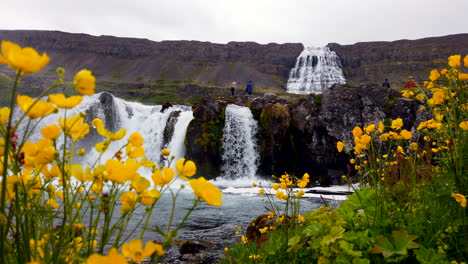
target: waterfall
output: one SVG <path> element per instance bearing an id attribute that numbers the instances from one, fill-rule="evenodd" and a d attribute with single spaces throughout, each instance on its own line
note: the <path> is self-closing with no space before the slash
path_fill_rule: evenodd
<path id="1" fill-rule="evenodd" d="M 249 108 L 230 104 L 226 107 L 225 116 L 225 125 L 223 131 L 222 144 L 223 142 L 223 156 L 222 154 L 223 165 L 221 169 L 222 173 L 222 178 L 234 179 L 244 177 L 255 177 L 259 156 L 257 149 L 256 139 L 257 125 Z"/>
<path id="2" fill-rule="evenodd" d="M 68 117 L 82 113 L 86 113 L 86 122 L 90 124 L 94 118 L 101 118 L 105 123 L 106 128 L 115 133 L 118 129 L 126 129 L 126 136 L 121 140 L 112 143 L 101 159 L 103 161 L 113 158 L 114 154 L 125 144 L 132 133 L 137 132 L 143 136 L 144 140 L 145 156 L 149 159 L 159 164 L 160 158 L 160 152 L 162 148 L 167 147 L 171 150 L 171 155 L 178 159 L 185 155 L 184 139 L 188 124 L 193 117 L 191 108 L 187 106 L 175 105 L 161 112 L 162 105 L 145 105 L 134 102 L 129 102 L 115 97 L 107 93 L 102 93 L 89 96 L 85 96 L 80 104 L 74 108 L 66 111 L 61 108 L 57 114 L 52 114 L 44 118 L 38 125 L 33 134 L 29 137 L 29 141 L 35 142 L 42 137 L 40 131 L 42 127 L 53 124 L 58 124 L 58 118 L 64 116 L 64 113 Z M 87 137 L 78 142 L 76 149 L 83 148 L 87 151 L 84 157 L 77 157 L 74 162 L 86 165 L 92 165 L 99 156 L 99 154 L 94 148 L 95 144 L 104 140 L 105 138 L 97 134 L 95 130 L 91 128 L 91 130 Z M 173 112 L 178 112 L 179 116 L 174 117 L 172 121 L 173 128 L 170 137 L 165 145 L 163 141 L 163 137 L 168 119 Z M 26 125 L 22 125 L 18 131 L 20 136 L 24 135 L 24 130 Z M 57 143 L 59 149 L 64 147 L 60 136 Z M 31 127 L 38 121 L 32 121 Z"/>
<path id="3" fill-rule="evenodd" d="M 334 51 L 332 51 L 327 47 L 306 47 L 299 56 L 296 61 L 295 67 L 291 70 L 287 84 L 287 92 L 297 94 L 321 93 L 325 90 L 329 88 L 334 84 L 344 84 L 346 81 L 343 74 L 339 58 Z"/>

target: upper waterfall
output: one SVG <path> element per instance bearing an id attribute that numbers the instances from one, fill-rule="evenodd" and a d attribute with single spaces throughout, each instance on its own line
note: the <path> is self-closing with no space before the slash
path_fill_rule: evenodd
<path id="1" fill-rule="evenodd" d="M 332 51 L 327 47 L 306 47 L 299 56 L 296 61 L 295 67 L 291 70 L 287 84 L 287 92 L 298 94 L 320 93 L 329 88 L 334 84 L 343 84 L 346 82 L 341 67 L 341 63 L 339 58 L 334 51 Z"/>
<path id="2" fill-rule="evenodd" d="M 223 162 L 222 171 L 222 177 L 232 179 L 244 177 L 254 177 L 256 173 L 259 160 L 259 156 L 257 148 L 256 131 L 257 133 L 257 124 L 249 108 L 231 104 L 226 107 L 225 114 L 225 123 L 222 140 L 223 146 L 223 153 L 222 158 Z"/>

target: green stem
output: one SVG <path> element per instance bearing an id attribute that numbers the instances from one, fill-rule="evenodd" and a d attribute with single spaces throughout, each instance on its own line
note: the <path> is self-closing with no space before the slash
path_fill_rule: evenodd
<path id="1" fill-rule="evenodd" d="M 20 70 L 16 76 L 11 96 L 10 103 L 10 112 L 5 139 L 4 156 L 3 165 L 2 182 L 0 204 L 0 250 L 1 254 L 0 259 L 0 264 L 6 264 L 5 244 L 6 239 L 4 239 L 5 235 L 8 233 L 5 229 L 5 223 L 4 218 L 7 215 L 5 209 L 6 191 L 7 183 L 8 159 L 11 132 L 15 131 L 10 129 L 12 124 L 12 119 L 14 111 L 14 105 L 15 107 L 14 101 L 16 93 L 17 87 L 21 74 Z"/>

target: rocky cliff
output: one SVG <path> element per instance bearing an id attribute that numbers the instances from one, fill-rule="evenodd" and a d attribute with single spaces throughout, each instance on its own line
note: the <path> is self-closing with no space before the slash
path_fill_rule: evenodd
<path id="1" fill-rule="evenodd" d="M 117 83 L 127 83 L 131 89 L 140 89 L 144 87 L 159 88 L 172 84 L 178 86 L 189 83 L 193 83 L 209 86 L 228 86 L 232 79 L 236 79 L 241 86 L 250 79 L 255 80 L 256 87 L 269 87 L 275 89 L 282 89 L 287 81 L 290 69 L 294 66 L 296 58 L 303 49 L 303 44 L 280 44 L 272 43 L 263 45 L 252 42 L 230 42 L 226 44 L 218 44 L 196 41 L 168 41 L 156 42 L 145 39 L 123 38 L 108 36 L 94 36 L 83 34 L 74 34 L 55 31 L 5 30 L 0 30 L 0 40 L 9 40 L 24 46 L 31 46 L 41 52 L 47 52 L 51 59 L 50 65 L 40 74 L 35 77 L 41 79 L 54 76 L 54 71 L 57 66 L 63 66 L 67 71 L 67 77 L 71 78 L 79 69 L 86 68 L 92 70 L 99 81 L 108 81 L 111 86 Z M 5 71 L 5 66 L 1 65 L 0 72 Z M 36 80 L 32 82 L 39 84 L 41 80 Z"/>
<path id="2" fill-rule="evenodd" d="M 363 126 L 384 121 L 388 126 L 390 119 L 403 118 L 405 129 L 416 131 L 413 126 L 418 125 L 420 121 L 428 118 L 424 113 L 418 110 L 420 106 L 418 102 L 401 97 L 399 92 L 381 87 L 379 84 L 368 84 L 358 86 L 336 85 L 321 95 L 308 95 L 291 102 L 271 94 L 255 98 L 249 103 L 254 119 L 258 121 L 259 129 L 257 135 L 260 160 L 257 174 L 268 177 L 272 175 L 280 175 L 286 172 L 296 175 L 301 175 L 308 172 L 313 180 L 323 183 L 331 183 L 335 181 L 334 176 L 340 176 L 346 171 L 349 157 L 345 154 L 336 152 L 336 141 L 353 142 L 351 131 L 356 126 Z M 194 108 L 194 120 L 190 123 L 186 139 L 187 158 L 192 159 L 208 168 L 203 171 L 203 175 L 209 178 L 219 175 L 219 170 L 221 166 L 221 134 L 224 123 L 224 110 L 227 102 L 223 100 L 217 100 L 213 98 L 206 98 Z M 329 173 L 334 170 L 338 171 L 336 175 Z"/>
<path id="3" fill-rule="evenodd" d="M 366 82 L 381 84 L 385 78 L 389 79 L 394 88 L 402 88 L 403 83 L 407 81 L 407 77 L 411 75 L 418 81 L 426 80 L 429 72 L 435 68 L 441 69 L 447 67 L 447 59 L 450 55 L 459 54 L 465 55 L 468 54 L 468 34 L 458 34 L 448 36 L 427 38 L 415 40 L 401 40 L 390 42 L 363 42 L 350 45 L 342 45 L 335 43 L 328 44 L 329 48 L 337 53 L 341 60 L 346 79 L 354 85 Z"/>

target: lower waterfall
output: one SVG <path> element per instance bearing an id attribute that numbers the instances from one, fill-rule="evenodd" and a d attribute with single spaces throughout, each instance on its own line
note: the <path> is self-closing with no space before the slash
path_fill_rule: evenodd
<path id="1" fill-rule="evenodd" d="M 225 116 L 225 123 L 222 140 L 223 146 L 223 154 L 222 156 L 223 164 L 221 169 L 222 173 L 221 177 L 226 179 L 247 178 L 254 178 L 256 173 L 259 159 L 257 147 L 256 133 L 257 131 L 257 122 L 253 119 L 253 115 L 248 107 L 243 107 L 231 104 L 226 107 Z"/>

